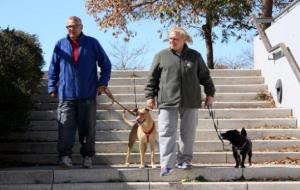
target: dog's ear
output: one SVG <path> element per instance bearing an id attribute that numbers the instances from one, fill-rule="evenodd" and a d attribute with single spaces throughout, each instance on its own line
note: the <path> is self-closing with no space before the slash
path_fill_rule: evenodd
<path id="1" fill-rule="evenodd" d="M 145 110 L 147 111 L 151 111 L 153 110 L 148 107 L 146 107 Z"/>
<path id="2" fill-rule="evenodd" d="M 247 136 L 247 132 L 246 132 L 245 128 L 242 128 L 241 133 L 242 136 L 246 137 Z"/>

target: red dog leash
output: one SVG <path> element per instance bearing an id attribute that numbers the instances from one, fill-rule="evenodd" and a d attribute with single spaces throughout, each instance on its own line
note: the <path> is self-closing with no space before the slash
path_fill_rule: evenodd
<path id="1" fill-rule="evenodd" d="M 114 98 L 112 94 L 105 91 L 105 95 L 106 94 L 108 98 L 110 98 L 112 102 L 110 106 L 112 106 L 115 102 L 117 104 L 122 108 L 132 115 L 135 116 L 136 116 L 136 113 L 130 110 L 121 104 Z"/>

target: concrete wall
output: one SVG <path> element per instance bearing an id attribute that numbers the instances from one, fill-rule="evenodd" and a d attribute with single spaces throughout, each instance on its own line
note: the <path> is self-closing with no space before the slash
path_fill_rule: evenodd
<path id="1" fill-rule="evenodd" d="M 275 60 L 268 60 L 272 56 L 266 50 L 259 36 L 257 36 L 254 41 L 254 68 L 262 70 L 262 74 L 265 78 L 265 82 L 268 86 L 269 91 L 271 92 L 278 107 L 291 108 L 293 109 L 293 114 L 300 122 L 300 84 L 296 78 L 286 58 L 285 57 Z M 288 11 L 284 14 L 278 18 L 272 23 L 271 27 L 266 30 L 266 33 L 271 43 L 272 47 L 280 43 L 284 43 L 291 51 L 299 66 L 300 63 L 300 26 L 299 22 L 300 18 L 300 3 L 297 3 Z M 281 103 L 278 102 L 276 92 L 275 86 L 278 79 L 282 79 L 283 94 Z M 300 123 L 298 122 L 298 128 Z"/>

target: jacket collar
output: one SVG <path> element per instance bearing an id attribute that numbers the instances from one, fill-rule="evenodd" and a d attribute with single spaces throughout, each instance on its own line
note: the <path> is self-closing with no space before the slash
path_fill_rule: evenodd
<path id="1" fill-rule="evenodd" d="M 169 49 L 172 53 L 178 56 L 181 56 L 185 54 L 189 49 L 190 48 L 186 45 L 188 44 L 184 44 L 183 51 L 182 49 L 181 55 L 178 55 L 175 50 L 174 50 L 170 48 Z"/>
<path id="2" fill-rule="evenodd" d="M 82 33 L 84 32 L 81 32 L 78 39 L 77 38 L 78 43 L 81 43 L 85 37 L 86 36 Z M 68 36 L 70 35 L 67 35 L 67 39 L 70 41 L 71 41 L 70 37 Z"/>

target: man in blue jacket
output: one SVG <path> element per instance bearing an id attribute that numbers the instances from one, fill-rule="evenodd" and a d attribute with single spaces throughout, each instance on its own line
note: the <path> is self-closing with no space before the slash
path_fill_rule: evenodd
<path id="1" fill-rule="evenodd" d="M 80 152 L 83 158 L 82 166 L 85 168 L 92 168 L 92 158 L 95 153 L 95 139 L 96 109 L 97 106 L 96 99 L 97 94 L 106 93 L 110 93 L 109 89 L 107 88 L 111 73 L 111 63 L 108 57 L 98 41 L 94 38 L 84 35 L 82 31 L 83 27 L 80 17 L 72 16 L 67 21 L 66 27 L 68 32 L 67 37 L 60 39 L 55 46 L 48 73 L 48 93 L 54 98 L 59 98 L 59 102 L 57 111 L 58 117 L 58 143 L 57 147 L 59 155 L 59 160 L 60 166 L 68 168 L 72 166 L 72 162 L 71 158 L 73 145 L 74 145 L 76 130 L 78 127 L 79 141 L 81 145 Z M 100 77 L 97 76 L 97 65 L 101 68 Z"/>

